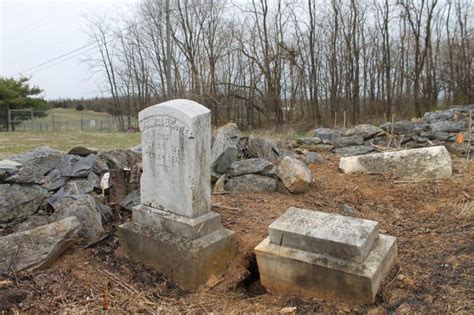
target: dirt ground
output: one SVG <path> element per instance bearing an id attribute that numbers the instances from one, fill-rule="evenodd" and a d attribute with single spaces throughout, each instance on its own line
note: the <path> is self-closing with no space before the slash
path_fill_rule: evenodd
<path id="1" fill-rule="evenodd" d="M 305 194 L 293 195 L 277 192 L 270 194 L 257 193 L 212 195 L 213 204 L 236 209 L 213 208 L 222 215 L 224 226 L 237 232 L 239 241 L 238 252 L 228 271 L 219 278 L 210 279 L 207 285 L 195 292 L 184 291 L 149 268 L 134 262 L 122 254 L 115 233 L 91 248 L 75 247 L 64 254 L 48 269 L 31 273 L 11 275 L 0 279 L 0 310 L 11 308 L 22 313 L 87 312 L 99 312 L 106 308 L 111 313 L 134 312 L 238 313 L 247 312 L 318 313 L 368 313 L 372 314 L 441 313 L 474 314 L 474 163 L 455 158 L 454 175 L 449 179 L 420 182 L 412 182 L 375 175 L 343 175 L 338 170 L 338 158 L 331 155 L 325 163 L 310 166 L 316 178 L 311 190 Z M 344 202 L 354 208 L 353 216 L 380 221 L 381 232 L 398 237 L 398 257 L 396 265 L 383 282 L 374 304 L 366 305 L 352 305 L 321 300 L 282 296 L 266 292 L 259 282 L 253 248 L 266 237 L 268 225 L 290 206 L 300 207 L 328 212 L 339 212 Z"/>

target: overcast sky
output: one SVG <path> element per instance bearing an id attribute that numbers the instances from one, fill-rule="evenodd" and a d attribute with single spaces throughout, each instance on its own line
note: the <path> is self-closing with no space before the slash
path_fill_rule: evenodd
<path id="1" fill-rule="evenodd" d="M 114 14 L 117 10 L 122 12 L 130 10 L 139 0 L 0 0 L 0 76 L 15 77 L 21 72 L 31 78 L 31 82 L 44 90 L 44 95 L 47 99 L 91 97 L 101 94 L 96 82 L 100 79 L 90 75 L 91 71 L 86 63 L 80 61 L 86 57 L 81 53 L 75 53 L 57 61 L 31 70 L 29 69 L 49 60 L 74 50 L 89 43 L 88 36 L 84 31 L 87 29 L 85 15 L 95 15 Z M 68 58 L 72 59 L 54 65 L 54 64 Z M 93 49 L 87 53 L 93 53 Z"/>

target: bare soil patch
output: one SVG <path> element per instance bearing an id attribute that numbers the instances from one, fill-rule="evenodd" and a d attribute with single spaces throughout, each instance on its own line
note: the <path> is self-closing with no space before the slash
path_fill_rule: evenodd
<path id="1" fill-rule="evenodd" d="M 401 181 L 395 178 L 366 175 L 342 175 L 337 168 L 339 159 L 330 154 L 326 163 L 311 166 L 316 182 L 309 193 L 294 195 L 282 193 L 224 194 L 213 196 L 213 203 L 223 206 L 212 209 L 222 215 L 224 226 L 238 233 L 238 252 L 229 269 L 221 278 L 210 279 L 207 285 L 195 292 L 184 291 L 153 270 L 132 261 L 122 253 L 114 234 L 97 244 L 88 248 L 76 247 L 64 254 L 48 269 L 31 273 L 23 273 L 0 278 L 0 311 L 13 307 L 23 312 L 97 312 L 107 308 L 110 312 L 190 312 L 194 313 L 215 312 L 282 312 L 305 313 L 311 312 L 334 313 L 361 313 L 382 314 L 386 312 L 403 313 L 474 313 L 473 259 L 474 251 L 474 164 L 456 159 L 454 176 L 448 179 L 420 182 Z M 374 304 L 368 305 L 337 304 L 324 300 L 282 296 L 266 292 L 259 282 L 253 248 L 266 237 L 268 225 L 290 206 L 339 213 L 344 202 L 354 208 L 353 216 L 380 221 L 381 232 L 398 237 L 398 259 L 395 267 L 385 280 Z M 122 213 L 121 221 L 126 220 L 128 214 Z"/>

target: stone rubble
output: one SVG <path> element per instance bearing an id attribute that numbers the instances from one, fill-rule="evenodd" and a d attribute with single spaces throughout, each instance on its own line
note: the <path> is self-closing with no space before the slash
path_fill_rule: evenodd
<path id="1" fill-rule="evenodd" d="M 340 156 L 349 156 L 366 154 L 378 150 L 377 146 L 385 147 L 389 145 L 397 149 L 402 149 L 426 147 L 440 145 L 444 145 L 451 146 L 452 150 L 461 154 L 465 154 L 469 149 L 474 151 L 474 139 L 471 139 L 471 147 L 468 149 L 469 135 L 469 111 L 474 111 L 474 105 L 469 105 L 465 106 L 458 106 L 445 110 L 430 112 L 425 113 L 421 119 L 409 121 L 407 120 L 395 121 L 393 124 L 389 122 L 380 126 L 376 126 L 368 124 L 361 124 L 348 129 L 338 128 L 334 129 L 326 128 L 316 128 L 313 132 L 313 137 L 317 138 L 321 140 L 321 144 L 310 143 L 309 138 L 301 138 L 296 140 L 296 148 L 301 148 L 313 151 L 320 151 L 329 150 Z M 463 132 L 463 143 L 456 143 L 458 132 Z M 395 138 L 390 140 L 392 132 Z"/>

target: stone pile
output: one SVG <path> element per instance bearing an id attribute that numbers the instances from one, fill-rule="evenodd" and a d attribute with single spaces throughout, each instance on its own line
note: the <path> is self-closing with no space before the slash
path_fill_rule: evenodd
<path id="1" fill-rule="evenodd" d="M 326 128 L 318 128 L 314 130 L 312 137 L 301 138 L 297 140 L 296 145 L 300 150 L 319 151 L 331 151 L 340 156 L 351 156 L 367 154 L 377 150 L 377 148 L 390 146 L 408 149 L 442 145 L 448 145 L 454 150 L 461 154 L 474 149 L 474 139 L 471 139 L 471 145 L 469 149 L 469 113 L 474 110 L 474 105 L 458 106 L 442 111 L 426 112 L 421 119 L 405 120 L 388 123 L 378 126 L 367 124 L 358 125 L 348 129 L 338 128 L 334 129 Z M 463 143 L 456 143 L 459 132 L 463 132 Z"/>
<path id="2" fill-rule="evenodd" d="M 285 294 L 360 303 L 373 303 L 381 283 L 394 264 L 397 254 L 397 245 L 395 237 L 379 234 L 379 226 L 377 222 L 368 220 L 291 207 L 269 226 L 269 236 L 258 245 L 255 249 L 261 283 L 271 292 L 276 292 Z"/>
<path id="3" fill-rule="evenodd" d="M 44 146 L 29 152 L 9 157 L 0 161 L 0 225 L 1 229 L 0 246 L 6 251 L 21 244 L 21 252 L 29 253 L 34 252 L 39 245 L 37 253 L 29 258 L 26 254 L 16 259 L 13 266 L 5 268 L 6 260 L 0 261 L 0 270 L 11 269 L 15 270 L 28 269 L 44 266 L 54 257 L 76 241 L 92 242 L 99 238 L 104 231 L 103 225 L 112 219 L 112 209 L 105 204 L 101 183 L 106 175 L 119 168 L 131 168 L 142 159 L 139 154 L 129 151 L 118 151 L 104 152 L 97 154 L 84 148 L 77 148 L 68 154 Z M 30 240 L 33 234 L 37 240 Z M 27 263 L 22 257 L 31 261 Z M 67 219 L 75 218 L 73 222 Z"/>
<path id="4" fill-rule="evenodd" d="M 300 193 L 308 190 L 313 179 L 311 172 L 305 164 L 294 158 L 292 153 L 283 149 L 271 140 L 254 137 L 243 137 L 235 124 L 230 123 L 217 130 L 211 153 L 211 171 L 212 177 L 215 182 L 214 191 L 218 192 L 227 191 L 244 193 L 249 192 L 269 192 L 276 191 L 279 186 L 292 193 Z M 313 162 L 320 157 L 308 157 Z"/>

